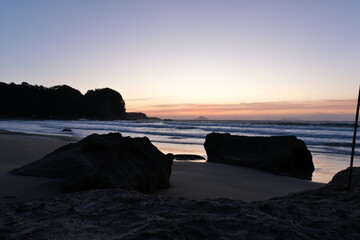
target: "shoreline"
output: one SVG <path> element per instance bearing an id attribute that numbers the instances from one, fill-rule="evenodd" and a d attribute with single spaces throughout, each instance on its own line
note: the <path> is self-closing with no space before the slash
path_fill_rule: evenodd
<path id="1" fill-rule="evenodd" d="M 58 135 L 50 134 L 40 134 L 22 132 L 5 130 L 4 129 L 0 129 L 0 135 L 12 135 L 28 137 L 34 137 L 45 138 L 49 140 L 56 140 L 68 142 L 73 142 L 81 140 L 82 139 L 77 137 L 71 136 Z"/>
<path id="2" fill-rule="evenodd" d="M 13 121 L 5 120 L 0 122 L 0 129 L 4 129 L 17 132 L 25 132 L 36 135 L 39 134 L 50 139 L 54 137 L 59 138 L 79 140 L 93 133 L 104 134 L 111 132 L 120 132 L 123 136 L 138 137 L 148 137 L 155 146 L 164 153 L 185 154 L 192 154 L 206 157 L 206 153 L 204 147 L 205 136 L 213 131 L 218 132 L 228 132 L 232 134 L 246 135 L 250 136 L 255 135 L 263 136 L 282 135 L 291 134 L 304 141 L 311 152 L 313 157 L 313 162 L 316 168 L 312 176 L 312 182 L 328 183 L 337 172 L 348 167 L 350 158 L 350 149 L 348 146 L 350 140 L 346 136 L 353 133 L 349 131 L 349 124 L 344 125 L 340 122 L 333 124 L 328 123 L 320 124 L 309 121 L 289 125 L 285 122 L 280 124 L 275 122 L 249 121 L 243 121 L 232 123 L 225 121 L 213 122 L 208 126 L 208 122 L 199 124 L 192 121 L 188 123 L 181 121 L 175 121 L 170 124 L 166 122 L 158 123 L 139 121 L 127 121 L 123 122 L 117 121 L 62 121 L 58 120 L 40 121 Z M 64 128 L 72 129 L 72 132 L 60 132 Z M 358 162 L 355 158 L 354 166 L 360 166 Z M 360 156 L 360 151 L 356 151 L 356 156 Z M 307 139 L 310 133 L 312 140 Z M 284 124 L 285 124 L 286 132 L 283 132 Z M 329 134 L 335 134 L 329 139 Z"/>
<path id="3" fill-rule="evenodd" d="M 283 176 L 279 176 L 259 170 L 223 164 L 185 161 L 174 161 L 170 183 L 170 188 L 158 191 L 153 195 L 158 195 L 184 197 L 195 200 L 201 200 L 217 198 L 227 198 L 245 201 L 246 202 L 259 201 L 287 195 L 291 193 L 318 188 L 325 184 L 307 181 Z M 48 198 L 60 194 L 59 187 L 61 183 L 61 179 L 53 179 L 36 177 L 20 176 L 15 176 L 8 173 L 8 171 L 29 163 L 38 159 L 60 147 L 76 140 L 73 138 L 56 137 L 44 135 L 25 134 L 0 131 L 0 206 L 9 203 L 20 201 L 42 198 Z"/>

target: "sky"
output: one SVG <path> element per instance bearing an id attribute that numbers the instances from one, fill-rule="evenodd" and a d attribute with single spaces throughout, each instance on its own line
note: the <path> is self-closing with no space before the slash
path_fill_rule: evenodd
<path id="1" fill-rule="evenodd" d="M 360 79 L 360 0 L 236 0 L 191 0 L 174 1 L 170 0 L 103 0 L 66 0 L 58 1 L 36 0 L 0 0 L 0 82 L 15 83 L 27 82 L 48 87 L 65 84 L 78 89 L 83 93 L 90 89 L 109 87 L 120 92 L 126 103 L 127 111 L 144 112 L 149 116 L 179 119 L 192 119 L 202 116 L 212 119 L 260 119 L 353 120 Z"/>

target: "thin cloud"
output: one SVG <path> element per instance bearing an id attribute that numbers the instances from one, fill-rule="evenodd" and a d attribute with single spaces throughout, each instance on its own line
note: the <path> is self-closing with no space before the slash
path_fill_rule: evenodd
<path id="1" fill-rule="evenodd" d="M 352 116 L 356 105 L 356 99 L 345 99 L 343 100 L 330 100 L 308 101 L 293 101 L 271 102 L 258 102 L 250 103 L 228 104 L 193 104 L 189 103 L 185 104 L 160 104 L 143 107 L 141 110 L 152 116 L 180 118 L 185 117 L 193 117 L 201 115 L 219 118 L 227 118 L 230 116 L 234 118 L 251 117 L 267 118 L 272 117 L 276 118 L 287 117 L 296 117 L 298 116 L 303 118 L 306 116 L 328 116 L 332 118 L 337 115 Z"/>
<path id="2" fill-rule="evenodd" d="M 139 98 L 137 99 L 128 99 L 125 101 L 145 101 L 155 99 L 157 98 Z"/>
<path id="3" fill-rule="evenodd" d="M 128 99 L 125 101 L 147 101 L 152 100 L 156 99 L 154 100 L 169 98 L 174 98 L 178 96 L 165 96 L 163 97 L 154 97 L 142 98 Z"/>

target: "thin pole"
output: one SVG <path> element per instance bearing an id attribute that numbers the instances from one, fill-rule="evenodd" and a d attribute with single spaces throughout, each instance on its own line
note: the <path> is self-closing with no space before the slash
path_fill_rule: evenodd
<path id="1" fill-rule="evenodd" d="M 355 150 L 356 138 L 358 122 L 359 111 L 360 99 L 360 87 L 359 85 L 359 90 L 357 106 L 356 113 L 355 122 L 353 138 L 352 148 L 351 157 L 349 173 L 349 180 L 348 189 L 350 189 L 352 180 L 352 172 L 353 166 L 354 154 Z"/>

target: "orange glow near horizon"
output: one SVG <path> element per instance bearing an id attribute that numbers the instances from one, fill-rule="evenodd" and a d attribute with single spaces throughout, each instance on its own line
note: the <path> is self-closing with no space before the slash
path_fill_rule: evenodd
<path id="1" fill-rule="evenodd" d="M 273 119 L 290 118 L 309 119 L 313 118 L 318 119 L 320 115 L 325 120 L 352 120 L 356 103 L 356 99 L 350 99 L 346 100 L 333 100 L 311 101 L 295 101 L 273 102 L 244 103 L 236 104 L 169 104 L 145 106 L 134 110 L 143 112 L 150 116 L 164 118 L 187 119 L 192 119 L 200 116 L 204 116 L 210 119 Z"/>

